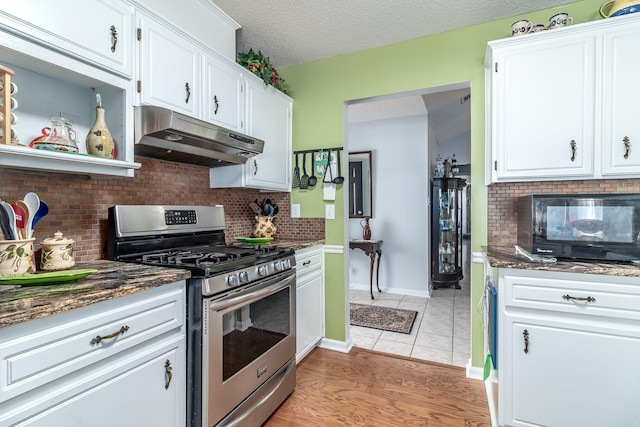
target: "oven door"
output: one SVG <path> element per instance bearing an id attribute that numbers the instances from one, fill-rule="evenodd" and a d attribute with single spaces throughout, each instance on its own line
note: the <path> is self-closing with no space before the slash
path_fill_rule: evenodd
<path id="1" fill-rule="evenodd" d="M 203 303 L 203 383 L 202 397 L 203 425 L 210 426 L 214 425 L 243 401 L 295 356 L 295 270 L 290 270 L 239 290 L 205 299 Z"/>

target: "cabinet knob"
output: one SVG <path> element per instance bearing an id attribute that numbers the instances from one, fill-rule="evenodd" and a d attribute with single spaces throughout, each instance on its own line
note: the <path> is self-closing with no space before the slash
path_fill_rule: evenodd
<path id="1" fill-rule="evenodd" d="M 527 329 L 524 329 L 523 333 L 524 341 L 524 352 L 525 354 L 528 353 L 529 349 L 528 350 L 529 344 L 529 333 Z"/>
<path id="2" fill-rule="evenodd" d="M 112 44 L 111 49 L 112 53 L 115 53 L 118 40 L 117 33 L 117 31 L 115 25 L 112 25 L 110 28 L 111 35 L 112 39 Z"/>
<path id="3" fill-rule="evenodd" d="M 165 389 L 167 390 L 169 387 L 172 380 L 172 369 L 170 360 L 167 359 L 164 366 L 165 370 Z"/>
<path id="4" fill-rule="evenodd" d="M 186 95 L 185 103 L 188 103 L 190 98 L 191 92 L 190 86 L 188 82 L 185 83 Z"/>
<path id="5" fill-rule="evenodd" d="M 595 298 L 590 296 L 586 297 L 575 297 L 568 295 L 570 294 L 566 294 L 561 297 L 566 300 L 582 301 L 586 301 L 590 303 L 593 302 L 597 301 L 596 300 Z"/>
<path id="6" fill-rule="evenodd" d="M 576 153 L 576 144 L 575 140 L 571 140 L 570 145 L 572 153 L 571 160 L 572 162 L 575 161 Z"/>
<path id="7" fill-rule="evenodd" d="M 98 335 L 90 341 L 90 344 L 93 345 L 100 343 L 102 340 L 107 339 L 112 339 L 117 337 L 118 336 L 123 334 L 129 330 L 129 327 L 125 325 L 126 326 L 123 326 L 117 331 L 113 333 L 103 336 Z"/>
<path id="8" fill-rule="evenodd" d="M 624 147 L 625 145 L 625 150 L 624 159 L 628 159 L 629 155 L 630 147 L 630 140 L 628 136 L 625 136 L 623 139 Z"/>

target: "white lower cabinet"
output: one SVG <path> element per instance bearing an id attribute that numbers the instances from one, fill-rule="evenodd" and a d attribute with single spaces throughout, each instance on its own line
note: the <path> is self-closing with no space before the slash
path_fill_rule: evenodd
<path id="1" fill-rule="evenodd" d="M 637 404 L 637 398 L 640 394 L 640 372 L 637 368 L 640 352 L 640 290 L 637 279 L 592 275 L 516 270 L 499 270 L 499 348 L 498 352 L 499 400 L 499 422 L 501 426 L 594 427 L 623 427 L 640 424 L 640 408 Z"/>
<path id="2" fill-rule="evenodd" d="M 138 426 L 147 425 L 173 427 L 186 424 L 186 368 L 184 318 L 184 282 L 177 283 L 14 326 L 0 329 L 0 425 L 23 426 Z"/>
<path id="3" fill-rule="evenodd" d="M 323 263 L 323 253 L 321 245 L 296 252 L 296 282 L 296 362 L 300 362 L 318 343 L 324 337 L 324 286 Z"/>

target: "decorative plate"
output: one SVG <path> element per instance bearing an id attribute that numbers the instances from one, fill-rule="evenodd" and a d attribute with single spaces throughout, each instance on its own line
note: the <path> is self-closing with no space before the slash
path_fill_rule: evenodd
<path id="1" fill-rule="evenodd" d="M 31 274 L 27 273 L 21 274 L 0 274 L 0 285 L 40 286 L 52 285 L 56 284 L 71 283 L 83 278 L 97 271 L 96 269 L 79 269 L 75 270 L 69 270 Z"/>
<path id="2" fill-rule="evenodd" d="M 249 238 L 251 237 L 236 237 L 236 240 L 243 243 L 256 244 L 265 244 L 273 240 L 273 238 L 271 237 Z"/>

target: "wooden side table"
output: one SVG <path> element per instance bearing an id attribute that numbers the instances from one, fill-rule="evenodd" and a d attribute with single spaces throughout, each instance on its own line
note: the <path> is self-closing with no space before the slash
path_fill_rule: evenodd
<path id="1" fill-rule="evenodd" d="M 378 292 L 381 292 L 379 285 L 379 273 L 380 261 L 382 254 L 381 247 L 384 241 L 380 240 L 349 240 L 349 249 L 360 249 L 367 255 L 370 257 L 370 287 L 371 299 L 374 299 L 373 292 L 373 270 L 375 260 L 377 256 L 376 281 Z"/>

